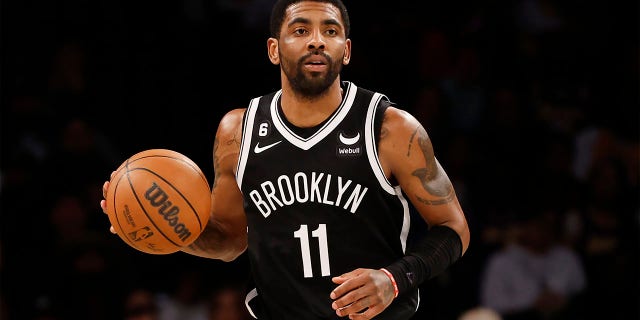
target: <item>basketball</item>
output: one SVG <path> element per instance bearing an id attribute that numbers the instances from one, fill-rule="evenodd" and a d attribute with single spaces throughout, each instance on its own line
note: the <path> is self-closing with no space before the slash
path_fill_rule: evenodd
<path id="1" fill-rule="evenodd" d="M 135 154 L 122 163 L 111 179 L 106 193 L 107 212 L 110 222 L 119 237 L 130 246 L 140 251 L 151 254 L 168 254 L 176 252 L 195 241 L 206 226 L 210 214 L 211 200 L 210 187 L 204 174 L 194 161 L 182 154 L 169 149 L 150 149 Z"/>

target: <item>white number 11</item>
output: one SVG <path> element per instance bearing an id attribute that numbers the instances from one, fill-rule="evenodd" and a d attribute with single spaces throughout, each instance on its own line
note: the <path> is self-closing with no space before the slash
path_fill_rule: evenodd
<path id="1" fill-rule="evenodd" d="M 311 236 L 317 239 L 318 237 L 321 273 L 322 276 L 329 276 L 330 272 L 328 248 L 327 239 L 326 224 L 320 224 L 316 230 L 312 231 Z M 301 225 L 299 229 L 294 232 L 294 237 L 300 239 L 300 243 L 302 255 L 302 260 L 304 272 L 304 277 L 307 278 L 313 277 L 313 274 L 311 262 L 311 257 L 307 225 Z"/>

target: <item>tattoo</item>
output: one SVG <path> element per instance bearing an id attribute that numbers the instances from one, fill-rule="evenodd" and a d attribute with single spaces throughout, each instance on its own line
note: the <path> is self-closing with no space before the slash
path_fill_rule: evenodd
<path id="1" fill-rule="evenodd" d="M 234 144 L 239 148 L 241 144 L 241 135 L 242 131 L 240 130 L 236 130 L 232 139 L 225 144 L 229 145 Z M 241 126 L 238 128 L 241 129 Z"/>
<path id="2" fill-rule="evenodd" d="M 214 141 L 213 154 L 214 176 L 214 180 L 212 186 L 213 191 L 217 185 L 217 182 L 220 175 L 220 169 L 221 165 L 220 163 L 221 159 L 218 151 L 220 146 L 220 142 L 217 137 Z M 240 144 L 241 144 L 240 139 L 237 137 L 240 132 L 236 132 L 231 140 L 225 142 L 225 145 L 228 146 L 234 144 L 239 148 Z"/>
<path id="3" fill-rule="evenodd" d="M 222 244 L 224 240 L 220 231 L 213 227 L 211 222 L 208 227 L 204 229 L 198 238 L 192 243 L 187 247 L 195 252 L 211 252 L 213 248 L 221 248 Z"/>
<path id="4" fill-rule="evenodd" d="M 220 165 L 220 160 L 218 154 L 219 142 L 217 138 L 214 140 L 213 157 L 214 176 L 214 180 L 212 186 L 212 191 L 216 187 L 218 179 L 220 175 L 219 171 Z"/>
<path id="5" fill-rule="evenodd" d="M 431 200 L 425 199 L 417 195 L 417 199 L 421 202 L 427 205 L 440 205 L 448 203 L 452 201 L 453 199 L 454 194 L 452 189 L 451 188 L 450 192 L 445 198 L 437 200 Z"/>
<path id="6" fill-rule="evenodd" d="M 444 172 L 442 172 L 435 158 L 431 142 L 425 130 L 420 126 L 417 131 L 419 133 L 417 140 L 426 162 L 426 167 L 416 169 L 411 174 L 420 180 L 425 191 L 426 191 L 432 196 L 439 198 L 435 200 L 429 200 L 416 195 L 417 199 L 421 202 L 428 205 L 439 205 L 449 203 L 454 199 L 455 195 L 453 187 L 450 181 Z"/>
<path id="7" fill-rule="evenodd" d="M 410 155 L 411 149 L 413 142 L 414 138 L 420 127 L 418 126 L 414 132 L 412 134 L 410 138 L 407 153 L 407 157 L 411 156 Z"/>

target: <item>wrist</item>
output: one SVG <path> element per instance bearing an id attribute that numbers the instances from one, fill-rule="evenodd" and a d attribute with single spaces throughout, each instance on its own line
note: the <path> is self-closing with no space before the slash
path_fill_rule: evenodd
<path id="1" fill-rule="evenodd" d="M 415 288 L 428 277 L 420 272 L 423 268 L 417 268 L 418 264 L 418 258 L 408 255 L 384 268 L 393 278 L 398 291 L 398 295 L 401 295 L 408 291 L 410 291 Z M 414 272 L 414 270 L 418 270 L 418 272 Z"/>
<path id="2" fill-rule="evenodd" d="M 396 298 L 398 296 L 399 292 L 398 286 L 393 274 L 386 269 L 384 268 L 379 269 L 386 274 L 390 280 L 393 287 L 394 293 L 394 298 Z"/>
<path id="3" fill-rule="evenodd" d="M 434 226 L 429 231 L 424 238 L 417 242 L 410 248 L 405 256 L 384 268 L 392 274 L 397 285 L 399 294 L 400 295 L 417 287 L 424 282 L 438 275 L 455 262 L 461 255 L 461 242 L 460 238 L 456 232 L 450 228 L 445 226 Z"/>

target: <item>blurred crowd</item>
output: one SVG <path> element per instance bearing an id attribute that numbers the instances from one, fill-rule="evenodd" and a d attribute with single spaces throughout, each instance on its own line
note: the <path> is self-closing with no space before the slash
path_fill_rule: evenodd
<path id="1" fill-rule="evenodd" d="M 638 319 L 640 315 L 639 163 L 638 2 L 593 2 L 546 0 L 486 1 L 396 1 L 388 2 L 346 1 L 352 18 L 353 62 L 345 68 L 341 78 L 383 93 L 418 118 L 429 132 L 437 156 L 451 177 L 470 224 L 472 240 L 466 255 L 445 273 L 424 284 L 417 319 L 466 320 Z M 251 320 L 243 305 L 249 270 L 244 256 L 230 263 L 193 257 L 185 254 L 149 255 L 134 250 L 109 232 L 109 221 L 99 208 L 103 183 L 120 163 L 135 152 L 153 148 L 171 148 L 192 158 L 213 180 L 212 151 L 214 133 L 221 116 L 232 108 L 245 107 L 250 98 L 279 89 L 279 70 L 267 60 L 268 15 L 273 0 L 92 1 L 70 0 L 46 1 L 4 1 L 3 5 L 0 193 L 0 319 L 203 319 Z M 414 222 L 415 235 L 425 231 Z"/>

